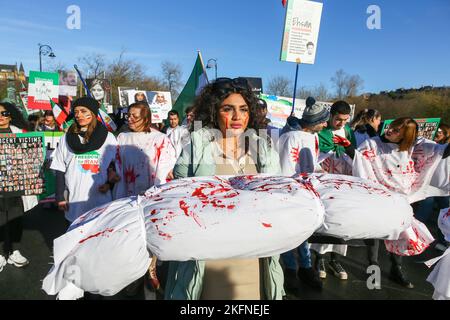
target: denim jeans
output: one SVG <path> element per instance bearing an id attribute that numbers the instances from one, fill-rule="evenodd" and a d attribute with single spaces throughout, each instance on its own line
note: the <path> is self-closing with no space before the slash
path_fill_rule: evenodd
<path id="1" fill-rule="evenodd" d="M 310 268 L 312 267 L 310 250 L 308 246 L 308 242 L 306 241 L 296 248 L 281 255 L 284 264 L 287 269 L 297 270 L 297 261 L 300 268 Z M 298 255 L 298 262 L 295 255 L 296 251 Z"/>

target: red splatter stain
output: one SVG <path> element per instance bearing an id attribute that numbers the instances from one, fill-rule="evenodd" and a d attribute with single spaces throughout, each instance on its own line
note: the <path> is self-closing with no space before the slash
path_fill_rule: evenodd
<path id="1" fill-rule="evenodd" d="M 231 205 L 227 206 L 227 209 L 231 210 L 235 208 L 235 205 Z"/>
<path id="2" fill-rule="evenodd" d="M 264 223 L 261 224 L 266 228 L 272 228 L 272 224 Z"/>
<path id="3" fill-rule="evenodd" d="M 130 167 L 125 170 L 125 181 L 127 184 L 134 183 L 135 183 L 136 179 L 139 175 L 136 175 L 135 171 L 134 173 L 134 167 Z"/>
<path id="4" fill-rule="evenodd" d="M 166 239 L 164 240 L 171 240 L 172 238 L 173 237 L 169 234 L 165 233 L 161 231 L 160 230 L 158 234 L 163 237 Z"/>
<path id="5" fill-rule="evenodd" d="M 300 159 L 300 151 L 299 147 L 295 148 L 292 148 L 291 152 L 289 153 L 291 153 L 292 161 L 296 163 L 298 163 Z"/>
<path id="6" fill-rule="evenodd" d="M 113 229 L 106 229 L 105 231 L 99 232 L 84 239 L 79 241 L 79 244 L 81 244 L 93 238 L 94 238 L 104 235 L 108 233 L 111 233 L 115 230 Z"/>
<path id="7" fill-rule="evenodd" d="M 179 204 L 181 210 L 182 209 L 185 215 L 188 216 L 189 216 L 188 209 L 189 211 L 189 207 L 185 201 L 181 200 L 180 200 Z"/>
<path id="8" fill-rule="evenodd" d="M 319 154 L 319 144 L 318 137 L 316 134 L 315 139 L 315 148 L 316 158 L 318 158 Z"/>
<path id="9" fill-rule="evenodd" d="M 369 150 L 363 151 L 362 153 L 363 157 L 370 161 L 374 160 L 376 157 L 375 151 L 371 149 Z"/>
<path id="10" fill-rule="evenodd" d="M 158 164 L 161 156 L 162 151 L 164 148 L 165 141 L 161 141 L 163 142 L 158 146 L 155 142 L 154 146 L 155 148 L 155 153 L 154 164 Z"/>
<path id="11" fill-rule="evenodd" d="M 155 209 L 151 211 L 151 215 L 155 215 L 157 212 L 157 210 Z"/>
<path id="12" fill-rule="evenodd" d="M 450 208 L 444 216 L 444 220 L 446 218 L 449 218 L 450 216 Z"/>

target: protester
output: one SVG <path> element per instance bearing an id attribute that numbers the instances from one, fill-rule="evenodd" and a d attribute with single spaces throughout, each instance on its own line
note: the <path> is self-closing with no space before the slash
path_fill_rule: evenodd
<path id="1" fill-rule="evenodd" d="M 0 204 L 0 273 L 7 264 L 11 264 L 17 267 L 23 267 L 29 264 L 29 260 L 21 254 L 21 243 L 23 231 L 23 217 L 24 213 L 30 210 L 37 205 L 37 196 L 17 196 L 1 199 Z M 26 132 L 27 125 L 20 111 L 13 105 L 9 103 L 0 103 L 0 134 L 9 133 L 22 133 Z"/>
<path id="2" fill-rule="evenodd" d="M 187 129 L 190 130 L 191 126 L 193 123 L 195 115 L 195 106 L 191 106 L 191 107 L 186 108 L 185 113 L 185 119 L 183 120 L 182 125 L 183 126 Z"/>
<path id="3" fill-rule="evenodd" d="M 316 100 L 309 96 L 306 101 L 306 106 L 301 120 L 291 115 L 286 125 L 282 130 L 282 134 L 279 141 L 279 148 L 282 174 L 290 176 L 299 173 L 310 173 L 323 171 L 319 165 L 319 142 L 318 133 L 326 127 L 331 113 L 323 106 L 316 104 Z M 307 240 L 304 243 L 295 249 L 282 255 L 287 279 L 291 279 L 295 279 L 295 275 L 313 288 L 320 289 L 323 287 L 317 271 L 318 267 L 312 268 L 311 256 Z M 287 285 L 295 287 L 290 280 Z M 295 257 L 295 251 L 298 255 L 298 261 Z"/>
<path id="4" fill-rule="evenodd" d="M 271 137 L 273 132 L 277 132 L 280 130 L 279 129 L 273 126 L 270 119 L 266 117 L 268 112 L 267 106 L 267 102 L 263 99 L 258 98 L 257 119 L 257 127 L 259 130 L 264 129 L 262 130 L 267 130 L 267 134 L 270 138 Z"/>
<path id="5" fill-rule="evenodd" d="M 415 216 L 418 220 L 424 223 L 428 222 L 429 219 L 433 212 L 435 205 L 439 210 L 450 207 L 450 196 L 436 196 L 434 197 L 429 197 L 419 202 L 414 204 L 414 208 Z M 434 141 L 439 144 L 445 144 L 450 142 L 450 127 L 445 124 L 441 123 L 438 128 Z M 448 245 L 445 240 L 442 233 L 438 233 L 438 238 L 436 243 L 435 248 L 441 251 L 445 251 L 447 249 Z"/>
<path id="6" fill-rule="evenodd" d="M 427 197 L 426 192 L 432 177 L 440 161 L 447 158 L 450 153 L 449 144 L 441 146 L 433 142 L 422 139 L 417 139 L 418 133 L 418 125 L 413 119 L 405 117 L 394 120 L 382 136 L 369 139 L 362 143 L 354 154 L 354 166 L 353 174 L 358 177 L 366 178 L 379 183 L 391 190 L 405 195 L 412 204 Z M 390 275 L 392 280 L 408 288 L 414 287 L 404 271 L 401 257 L 391 254 L 392 265 Z"/>
<path id="7" fill-rule="evenodd" d="M 115 182 L 114 178 L 109 179 L 108 175 L 110 166 L 114 161 L 116 157 L 117 142 L 115 137 L 97 120 L 99 105 L 95 98 L 83 97 L 76 100 L 72 106 L 75 121 L 65 135 L 61 137 L 60 143 L 53 153 L 51 167 L 56 173 L 56 199 L 59 209 L 65 211 L 66 220 L 71 223 L 82 214 L 95 207 L 112 201 L 111 184 Z"/>
<path id="8" fill-rule="evenodd" d="M 178 125 L 180 120 L 178 112 L 175 110 L 171 110 L 168 114 L 169 127 L 168 125 L 162 132 L 166 133 L 170 140 L 176 151 L 176 157 L 178 158 L 184 146 L 189 143 L 190 137 L 189 131 L 183 126 Z"/>
<path id="9" fill-rule="evenodd" d="M 330 110 L 331 116 L 327 127 L 318 133 L 319 139 L 319 147 L 322 157 L 327 157 L 321 164 L 322 168 L 329 173 L 337 174 L 352 175 L 352 164 L 353 160 L 345 153 L 345 148 L 334 143 L 333 138 L 338 137 L 342 137 L 348 139 L 355 148 L 356 146 L 355 138 L 353 132 L 350 128 L 347 123 L 350 119 L 351 109 L 350 105 L 346 102 L 341 100 L 333 103 Z M 326 277 L 326 271 L 324 254 L 331 251 L 331 259 L 328 265 L 333 274 L 342 280 L 347 280 L 348 274 L 339 262 L 339 255 L 345 256 L 347 252 L 347 246 L 335 244 L 311 244 L 310 249 L 316 251 L 318 260 L 317 264 L 319 275 L 322 279 Z"/>
<path id="10" fill-rule="evenodd" d="M 381 120 L 381 115 L 379 111 L 375 109 L 364 109 L 359 112 L 355 117 L 351 123 L 351 127 L 354 131 L 356 142 L 356 146 L 359 146 L 363 142 L 368 139 L 377 136 L 380 128 Z"/>
<path id="11" fill-rule="evenodd" d="M 201 121 L 202 128 L 191 132 L 191 141 L 183 150 L 174 169 L 175 178 L 202 176 L 269 173 L 280 173 L 278 154 L 269 147 L 265 139 L 260 139 L 252 129 L 255 125 L 257 100 L 245 78 L 220 78 L 205 87 L 195 103 L 195 121 Z M 168 280 L 165 292 L 167 299 L 272 299 L 281 299 L 284 294 L 283 281 L 283 272 L 279 263 L 279 255 L 262 259 L 247 259 L 207 261 L 170 262 Z M 221 268 L 226 268 L 228 277 L 222 277 Z"/>
<path id="12" fill-rule="evenodd" d="M 38 114 L 33 114 L 28 116 L 28 131 L 37 131 L 38 128 L 40 124 L 41 118 L 42 117 Z"/>
<path id="13" fill-rule="evenodd" d="M 176 160 L 175 151 L 168 137 L 162 133 L 151 128 L 151 112 L 146 102 L 138 102 L 129 106 L 128 111 L 128 124 L 131 132 L 123 133 L 119 134 L 117 138 L 119 149 L 119 174 L 122 178 L 115 187 L 115 198 L 121 198 L 141 194 L 154 185 L 159 185 L 165 183 L 168 173 L 172 170 Z"/>
<path id="14" fill-rule="evenodd" d="M 52 132 L 60 131 L 60 130 L 54 116 L 52 111 L 50 110 L 46 110 L 44 113 L 44 115 L 43 124 L 39 126 L 38 131 L 54 131 Z"/>

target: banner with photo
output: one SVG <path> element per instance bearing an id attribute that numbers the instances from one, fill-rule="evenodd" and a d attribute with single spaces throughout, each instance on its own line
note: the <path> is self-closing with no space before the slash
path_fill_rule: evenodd
<path id="1" fill-rule="evenodd" d="M 103 105 L 109 111 L 112 105 L 112 89 L 111 85 L 110 80 L 106 79 L 100 79 L 94 78 L 96 79 L 87 79 L 86 82 L 88 88 L 91 93 L 93 98 L 98 101 L 100 105 Z"/>
<path id="2" fill-rule="evenodd" d="M 118 87 L 119 99 L 119 103 L 120 107 L 125 108 L 127 108 L 128 107 L 130 103 L 129 104 L 128 92 L 131 90 L 135 90 L 135 88 L 129 87 Z"/>
<path id="3" fill-rule="evenodd" d="M 54 103 L 58 103 L 59 87 L 59 77 L 58 73 L 40 72 L 34 71 L 30 71 L 29 77 L 28 92 L 28 109 L 48 110 L 52 110 L 50 102 L 50 98 Z"/>
<path id="4" fill-rule="evenodd" d="M 292 105 L 293 99 L 289 97 L 282 97 L 271 95 L 262 94 L 258 97 L 266 101 L 268 110 L 267 114 L 267 118 L 271 119 L 271 125 L 278 128 L 283 128 L 286 123 L 287 119 L 290 115 L 292 110 Z M 294 110 L 294 114 L 296 118 L 301 118 L 306 107 L 306 99 L 296 99 Z M 332 103 L 328 102 L 316 101 L 317 104 L 322 105 L 329 109 L 331 108 Z M 353 119 L 355 110 L 355 105 L 351 105 L 351 119 Z"/>
<path id="5" fill-rule="evenodd" d="M 282 42 L 280 60 L 284 61 L 308 64 L 314 64 L 316 55 L 319 31 L 323 4 L 317 2 L 301 0 L 291 0 L 288 1 L 285 19 L 285 24 Z"/>
<path id="6" fill-rule="evenodd" d="M 62 96 L 72 96 L 72 97 L 77 95 L 78 76 L 76 71 L 69 70 L 69 71 L 64 70 L 60 70 L 59 73 L 59 95 Z"/>
<path id="7" fill-rule="evenodd" d="M 27 195 L 37 195 L 41 194 L 45 191 L 43 166 L 46 155 L 45 140 L 43 133 L 35 133 L 5 134 L 0 134 L 0 194 L 5 198 Z"/>
<path id="8" fill-rule="evenodd" d="M 158 113 L 161 117 L 161 120 L 166 120 L 168 117 L 168 112 L 172 110 L 172 103 L 171 94 L 170 92 L 158 91 L 147 91 L 147 97 L 148 97 L 151 109 Z"/>
<path id="9" fill-rule="evenodd" d="M 413 119 L 417 122 L 418 126 L 418 137 L 422 137 L 431 140 L 433 140 L 439 127 L 441 120 L 441 118 L 420 118 L 418 119 Z M 395 120 L 393 119 L 388 119 L 390 120 L 385 120 L 383 124 L 383 128 L 381 134 L 384 134 L 385 131 L 389 129 L 389 125 Z"/>

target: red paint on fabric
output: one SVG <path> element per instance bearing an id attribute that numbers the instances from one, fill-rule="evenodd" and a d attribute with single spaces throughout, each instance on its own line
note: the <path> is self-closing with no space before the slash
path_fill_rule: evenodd
<path id="1" fill-rule="evenodd" d="M 181 200 L 179 202 L 180 209 L 182 209 L 186 216 L 189 216 L 188 212 L 189 208 L 189 207 L 185 201 Z"/>
<path id="2" fill-rule="evenodd" d="M 235 205 L 231 205 L 227 206 L 227 209 L 231 210 L 235 208 Z"/>
<path id="3" fill-rule="evenodd" d="M 263 226 L 267 228 L 272 228 L 272 225 L 267 223 L 262 223 Z"/>
<path id="4" fill-rule="evenodd" d="M 291 152 L 289 153 L 291 153 L 292 161 L 296 163 L 298 163 L 300 159 L 300 151 L 299 147 L 295 148 L 292 148 Z"/>
<path id="5" fill-rule="evenodd" d="M 108 233 L 111 233 L 115 230 L 113 229 L 107 229 L 101 232 L 99 232 L 84 239 L 79 241 L 79 244 L 81 244 L 93 238 L 94 238 L 104 235 Z"/>
<path id="6" fill-rule="evenodd" d="M 128 184 L 135 183 L 136 179 L 139 175 L 136 175 L 135 171 L 134 173 L 134 167 L 128 167 L 125 171 L 125 182 Z"/>
<path id="7" fill-rule="evenodd" d="M 166 141 L 163 141 L 159 146 L 155 143 L 154 145 L 156 153 L 155 152 L 154 164 L 158 164 L 161 156 L 162 151 L 164 148 L 164 142 Z"/>

